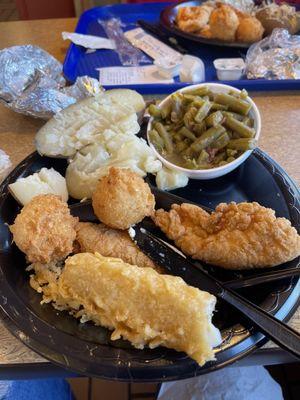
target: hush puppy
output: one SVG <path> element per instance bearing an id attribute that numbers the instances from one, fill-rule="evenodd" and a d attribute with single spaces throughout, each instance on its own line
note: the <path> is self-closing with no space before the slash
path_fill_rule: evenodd
<path id="1" fill-rule="evenodd" d="M 249 16 L 249 17 L 241 19 L 236 34 L 237 41 L 242 42 L 249 43 L 253 43 L 261 40 L 263 35 L 264 29 L 261 23 L 257 18 Z"/>
<path id="2" fill-rule="evenodd" d="M 151 192 L 149 187 L 140 176 L 128 169 L 121 169 L 112 167 L 109 171 L 108 175 L 104 176 L 98 183 L 95 191 L 92 196 L 92 203 L 95 214 L 99 219 L 103 223 L 110 227 L 124 230 L 141 221 L 146 216 L 151 216 L 154 210 L 155 200 Z"/>
<path id="3" fill-rule="evenodd" d="M 212 36 L 214 38 L 229 42 L 235 40 L 235 34 L 237 29 L 239 25 L 239 19 L 237 15 L 233 9 L 228 5 L 222 4 L 218 4 L 217 8 L 211 13 L 209 23 Z"/>
<path id="4" fill-rule="evenodd" d="M 70 211 L 66 203 L 61 200 L 59 196 L 48 194 L 35 196 L 29 203 L 26 204 L 18 215 L 10 229 L 13 235 L 13 240 L 21 251 L 25 253 L 29 262 L 34 263 L 34 262 L 47 263 L 63 259 L 71 253 L 73 248 L 73 243 L 76 237 L 75 226 L 79 219 L 70 215 Z"/>
<path id="5" fill-rule="evenodd" d="M 214 7 L 207 5 L 202 6 L 188 7 L 181 7 L 178 11 L 176 20 L 179 28 L 186 32 L 196 32 L 203 28 L 208 23 L 210 15 Z"/>

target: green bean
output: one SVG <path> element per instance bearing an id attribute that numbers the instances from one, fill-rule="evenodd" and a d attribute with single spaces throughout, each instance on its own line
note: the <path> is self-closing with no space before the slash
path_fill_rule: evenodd
<path id="1" fill-rule="evenodd" d="M 171 120 L 172 122 L 176 122 L 180 120 L 183 116 L 182 97 L 183 96 L 179 93 L 178 93 L 171 96 L 171 105 L 172 109 L 171 114 Z"/>
<path id="2" fill-rule="evenodd" d="M 245 89 L 241 89 L 243 90 L 241 91 L 239 97 L 242 99 L 246 99 L 248 97 L 248 93 Z"/>
<path id="3" fill-rule="evenodd" d="M 223 160 L 224 161 L 220 161 L 218 164 L 219 168 L 221 166 L 223 166 L 227 164 L 227 161 Z"/>
<path id="4" fill-rule="evenodd" d="M 228 157 L 226 161 L 227 161 L 227 163 L 233 162 L 235 159 L 235 158 L 231 156 L 232 157 Z"/>
<path id="5" fill-rule="evenodd" d="M 197 96 L 190 94 L 183 94 L 183 97 L 185 101 L 186 99 L 188 103 L 189 103 L 195 100 Z"/>
<path id="6" fill-rule="evenodd" d="M 205 121 L 202 121 L 202 122 L 195 124 L 194 125 L 192 129 L 194 133 L 198 136 L 205 132 L 206 128 L 207 128 L 206 125 Z"/>
<path id="7" fill-rule="evenodd" d="M 255 148 L 257 143 L 258 142 L 254 139 L 242 138 L 238 139 L 236 139 L 230 140 L 227 146 L 230 149 L 240 150 L 244 151 Z"/>
<path id="8" fill-rule="evenodd" d="M 163 140 L 156 130 L 152 129 L 149 133 L 149 137 L 151 141 L 155 146 L 156 147 L 161 151 L 164 147 L 164 142 Z"/>
<path id="9" fill-rule="evenodd" d="M 190 107 L 185 114 L 183 118 L 184 124 L 186 128 L 191 129 L 195 123 L 194 118 L 197 113 L 197 108 L 195 107 Z"/>
<path id="10" fill-rule="evenodd" d="M 224 117 L 221 111 L 217 111 L 212 113 L 207 117 L 206 116 L 205 122 L 208 127 L 215 126 L 221 123 L 224 118 Z"/>
<path id="11" fill-rule="evenodd" d="M 200 154 L 197 160 L 197 163 L 201 165 L 201 164 L 206 163 L 207 163 L 209 159 L 209 155 L 205 150 L 201 150 Z"/>
<path id="12" fill-rule="evenodd" d="M 239 151 L 231 149 L 226 149 L 227 156 L 230 157 L 232 156 L 233 157 L 238 154 L 236 153 Z"/>
<path id="13" fill-rule="evenodd" d="M 172 109 L 172 105 L 170 101 L 168 103 L 164 105 L 161 109 L 161 115 L 163 119 L 166 119 L 171 113 Z"/>
<path id="14" fill-rule="evenodd" d="M 196 97 L 194 101 L 191 103 L 191 107 L 196 107 L 197 109 L 201 107 L 204 103 L 205 102 L 202 98 L 198 97 Z"/>
<path id="15" fill-rule="evenodd" d="M 230 110 L 246 115 L 248 114 L 251 108 L 251 104 L 245 100 L 239 99 L 231 95 L 223 93 L 218 93 L 215 98 L 216 102 L 221 104 L 228 105 Z"/>
<path id="16" fill-rule="evenodd" d="M 177 142 L 182 140 L 182 135 L 178 132 L 174 134 L 173 137 Z"/>
<path id="17" fill-rule="evenodd" d="M 243 121 L 244 118 L 248 118 L 249 117 L 245 117 L 240 114 L 232 112 L 227 111 L 223 111 L 223 115 L 226 117 L 230 116 L 238 120 L 239 121 Z"/>
<path id="18" fill-rule="evenodd" d="M 211 91 L 209 91 L 207 95 L 209 99 L 209 100 L 213 101 L 215 96 L 213 92 Z"/>
<path id="19" fill-rule="evenodd" d="M 215 140 L 219 138 L 220 135 L 224 132 L 225 132 L 225 128 L 220 125 L 215 126 L 217 127 L 212 127 L 210 128 L 206 131 L 198 138 L 194 141 L 194 143 L 189 147 L 193 150 L 196 151 L 200 151 L 211 145 Z"/>
<path id="20" fill-rule="evenodd" d="M 211 110 L 214 111 L 222 110 L 220 111 L 228 110 L 229 106 L 228 108 L 228 105 L 225 105 L 214 102 L 212 102 Z"/>
<path id="21" fill-rule="evenodd" d="M 249 127 L 243 123 L 230 116 L 227 116 L 224 122 L 224 124 L 227 128 L 232 129 L 232 130 L 240 135 L 240 137 L 246 138 L 250 138 L 254 136 L 256 134 L 255 133 L 254 129 Z"/>
<path id="22" fill-rule="evenodd" d="M 193 169 L 197 169 L 198 167 L 198 166 L 195 159 L 194 158 L 192 159 L 187 159 L 184 165 L 185 165 L 185 168 Z"/>
<path id="23" fill-rule="evenodd" d="M 186 94 L 198 96 L 202 96 L 201 97 L 208 94 L 209 92 L 209 90 L 207 86 L 202 86 L 204 87 L 196 88 L 198 89 L 188 90 L 184 92 Z"/>
<path id="24" fill-rule="evenodd" d="M 242 121 L 245 125 L 249 127 L 253 127 L 253 120 L 249 117 L 244 117 Z"/>
<path id="25" fill-rule="evenodd" d="M 226 155 L 225 151 L 219 153 L 214 157 L 213 162 L 215 164 L 217 164 L 222 161 L 225 160 L 226 156 Z"/>
<path id="26" fill-rule="evenodd" d="M 160 136 L 163 140 L 164 142 L 164 146 L 167 152 L 171 154 L 173 153 L 173 146 L 172 139 L 170 135 L 161 123 L 156 123 L 154 126 Z"/>
<path id="27" fill-rule="evenodd" d="M 206 116 L 207 116 L 209 112 L 211 107 L 211 103 L 209 101 L 205 101 L 201 107 L 199 109 L 195 117 L 195 121 L 199 123 L 203 120 L 204 120 Z"/>
<path id="28" fill-rule="evenodd" d="M 213 143 L 213 148 L 219 149 L 218 150 L 223 148 L 229 143 L 230 139 L 230 138 L 227 132 L 222 133 L 224 134 L 219 135 L 221 136 Z"/>
<path id="29" fill-rule="evenodd" d="M 160 108 L 153 104 L 151 104 L 148 109 L 150 115 L 155 118 L 161 118 L 161 112 Z"/>
<path id="30" fill-rule="evenodd" d="M 183 151 L 189 147 L 189 144 L 187 142 L 183 141 L 179 142 L 175 145 L 177 150 L 181 153 Z"/>
<path id="31" fill-rule="evenodd" d="M 184 126 L 184 127 L 181 128 L 178 133 L 183 136 L 188 138 L 194 141 L 195 139 L 196 141 L 196 137 L 193 132 L 192 132 Z"/>

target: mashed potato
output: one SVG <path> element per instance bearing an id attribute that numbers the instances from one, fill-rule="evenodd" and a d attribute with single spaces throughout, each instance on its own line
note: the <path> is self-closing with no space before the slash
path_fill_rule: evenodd
<path id="1" fill-rule="evenodd" d="M 53 264 L 48 267 L 37 264 L 30 267 L 36 271 L 31 278 L 31 285 L 34 289 L 44 293 L 44 302 L 53 301 L 56 308 L 68 310 L 77 317 L 81 318 L 83 322 L 90 320 L 97 324 L 112 330 L 111 340 L 116 340 L 122 337 L 130 341 L 136 348 L 141 349 L 147 344 L 151 349 L 161 345 L 166 347 L 185 352 L 201 366 L 207 361 L 214 359 L 213 347 L 221 343 L 220 331 L 212 324 L 211 320 L 216 301 L 215 297 L 208 293 L 187 285 L 181 278 L 167 275 L 161 275 L 151 268 L 142 268 L 124 263 L 119 259 L 104 257 L 98 254 L 82 253 L 68 258 L 61 273 Z M 49 284 L 44 283 L 48 280 Z"/>

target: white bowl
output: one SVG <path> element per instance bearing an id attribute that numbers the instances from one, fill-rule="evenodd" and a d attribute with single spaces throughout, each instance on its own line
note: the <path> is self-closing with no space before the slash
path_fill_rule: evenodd
<path id="1" fill-rule="evenodd" d="M 176 165 L 167 160 L 159 153 L 151 142 L 149 136 L 149 132 L 152 128 L 153 119 L 151 116 L 147 128 L 147 138 L 150 146 L 160 161 L 168 168 L 176 171 L 185 173 L 189 178 L 203 180 L 213 179 L 224 175 L 234 170 L 248 158 L 253 150 L 247 150 L 236 159 L 228 164 L 222 166 L 209 169 L 195 170 L 184 168 Z M 191 85 L 172 93 L 182 93 L 205 86 L 215 93 L 227 93 L 230 91 L 241 92 L 240 90 L 228 85 L 216 83 L 200 83 L 202 84 Z M 252 99 L 248 96 L 246 100 L 250 103 L 252 107 L 249 115 L 254 121 L 255 136 L 254 139 L 258 140 L 261 129 L 261 119 L 259 111 Z M 167 104 L 170 100 L 171 93 L 159 104 L 160 108 Z"/>

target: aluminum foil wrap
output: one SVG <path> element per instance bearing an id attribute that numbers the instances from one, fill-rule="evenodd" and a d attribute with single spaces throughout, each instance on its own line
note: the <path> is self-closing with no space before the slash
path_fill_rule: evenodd
<path id="1" fill-rule="evenodd" d="M 275 28 L 271 35 L 252 45 L 249 49 L 246 56 L 246 73 L 248 79 L 255 79 L 259 78 L 270 79 L 300 79 L 300 35 L 292 35 L 285 29 Z"/>
<path id="2" fill-rule="evenodd" d="M 14 46 L 0 51 L 0 101 L 13 110 L 20 113 L 40 118 L 47 119 L 56 113 L 79 100 L 88 96 L 92 96 L 102 91 L 99 82 L 95 79 L 88 77 L 79 77 L 72 86 L 66 87 L 66 82 L 62 74 L 62 64 L 44 50 L 36 46 L 28 45 L 22 46 Z"/>

